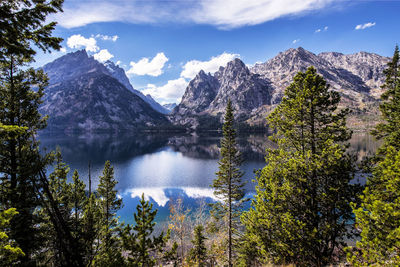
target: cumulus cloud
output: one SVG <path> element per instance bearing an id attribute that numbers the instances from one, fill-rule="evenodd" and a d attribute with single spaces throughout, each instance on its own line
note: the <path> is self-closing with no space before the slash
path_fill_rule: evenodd
<path id="1" fill-rule="evenodd" d="M 67 41 L 67 46 L 70 48 L 77 48 L 75 49 L 85 48 L 86 51 L 92 52 L 96 52 L 100 49 L 99 48 L 97 45 L 96 39 L 92 37 L 88 38 L 86 38 L 79 34 L 75 35 L 73 35 L 68 38 Z"/>
<path id="2" fill-rule="evenodd" d="M 364 29 L 372 27 L 376 25 L 376 23 L 374 22 L 367 22 L 369 23 L 360 24 L 355 27 L 355 30 L 364 30 Z"/>
<path id="3" fill-rule="evenodd" d="M 96 60 L 100 62 L 105 62 L 110 59 L 114 57 L 107 49 L 103 49 L 101 50 L 97 53 L 93 55 Z"/>
<path id="4" fill-rule="evenodd" d="M 105 41 L 109 41 L 116 42 L 119 37 L 118 35 L 109 36 L 107 35 L 97 34 L 95 37 Z"/>
<path id="5" fill-rule="evenodd" d="M 207 74 L 208 72 L 212 73 L 218 70 L 220 66 L 225 66 L 227 63 L 235 58 L 239 58 L 240 56 L 239 54 L 235 54 L 227 53 L 223 53 L 214 57 L 207 61 L 203 61 L 193 60 L 187 62 L 183 67 L 183 69 L 180 75 L 182 77 L 191 79 L 195 77 L 197 73 L 201 70 L 204 70 Z"/>
<path id="6" fill-rule="evenodd" d="M 299 42 L 300 40 L 301 39 L 296 39 L 291 42 L 294 44 L 295 44 Z"/>
<path id="7" fill-rule="evenodd" d="M 62 47 L 60 48 L 60 52 L 65 53 L 66 53 L 66 48 Z"/>
<path id="8" fill-rule="evenodd" d="M 159 53 L 157 53 L 157 54 L 153 59 L 145 58 L 140 59 L 138 62 L 130 62 L 130 68 L 127 72 L 127 74 L 146 75 L 157 77 L 163 73 L 163 68 L 165 64 L 169 59 L 167 58 L 163 52 Z"/>
<path id="9" fill-rule="evenodd" d="M 255 25 L 279 18 L 283 16 L 300 15 L 306 12 L 318 10 L 326 7 L 342 0 L 229 0 L 219 0 L 179 1 L 178 4 L 173 1 L 142 1 L 122 0 L 116 1 L 100 0 L 83 2 L 77 1 L 67 1 L 64 6 L 64 12 L 56 14 L 54 19 L 56 19 L 62 27 L 71 28 L 83 26 L 91 23 L 102 22 L 111 22 L 115 21 L 142 24 L 171 22 L 192 22 L 202 24 L 214 25 L 218 27 L 227 29 L 241 27 L 247 25 Z"/>
<path id="10" fill-rule="evenodd" d="M 179 78 L 174 80 L 169 80 L 166 84 L 161 86 L 157 86 L 153 84 L 148 84 L 146 89 L 141 91 L 146 95 L 149 94 L 159 102 L 161 102 L 161 104 L 172 103 L 179 103 L 181 98 L 183 95 L 188 84 L 188 81 L 183 78 Z"/>

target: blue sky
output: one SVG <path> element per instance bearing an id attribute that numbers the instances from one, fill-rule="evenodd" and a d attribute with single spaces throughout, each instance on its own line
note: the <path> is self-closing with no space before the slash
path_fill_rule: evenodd
<path id="1" fill-rule="evenodd" d="M 62 51 L 46 54 L 39 53 L 36 58 L 35 68 L 40 66 L 66 53 L 81 49 L 85 49 L 99 61 L 109 59 L 119 64 L 127 73 L 133 86 L 145 93 L 149 93 L 157 100 L 162 103 L 178 102 L 187 84 L 201 68 L 212 73 L 224 64 L 238 56 L 248 65 L 266 61 L 284 50 L 301 46 L 314 53 L 329 51 L 348 53 L 367 51 L 386 56 L 392 56 L 395 44 L 400 42 L 400 0 L 384 1 L 355 0 L 351 1 L 339 0 L 155 0 L 65 0 L 63 12 L 51 18 L 59 22 L 54 35 L 64 38 Z"/>

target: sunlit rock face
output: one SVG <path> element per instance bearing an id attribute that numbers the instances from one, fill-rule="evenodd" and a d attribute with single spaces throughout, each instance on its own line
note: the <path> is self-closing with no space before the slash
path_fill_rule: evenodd
<path id="1" fill-rule="evenodd" d="M 271 104 L 271 95 L 272 89 L 268 81 L 262 78 L 258 75 L 250 72 L 247 66 L 239 59 L 235 59 L 228 63 L 226 67 L 222 67 L 214 74 L 206 73 L 202 71 L 189 83 L 181 102 L 173 111 L 170 117 L 175 123 L 194 126 L 198 123 L 197 116 L 211 116 L 217 118 L 217 122 L 221 120 L 221 116 L 224 112 L 229 98 L 232 102 L 232 105 L 235 111 L 235 116 L 238 121 L 245 121 L 261 106 Z"/>
<path id="2" fill-rule="evenodd" d="M 317 55 L 300 47 L 296 49 L 290 49 L 280 53 L 275 57 L 263 63 L 256 64 L 249 69 L 241 60 L 236 59 L 228 63 L 226 67 L 222 67 L 214 74 L 207 74 L 202 71 L 189 83 L 181 102 L 173 111 L 170 118 L 175 124 L 190 125 L 193 129 L 200 125 L 202 116 L 209 121 L 215 118 L 219 122 L 225 109 L 228 97 L 234 104 L 236 120 L 250 124 L 258 124 L 265 121 L 265 116 L 281 101 L 285 88 L 293 81 L 293 77 L 300 71 L 304 72 L 309 66 L 314 66 L 319 74 L 325 78 L 332 90 L 338 91 L 342 96 L 341 106 L 350 108 L 358 114 L 363 114 L 375 111 L 377 100 L 382 92 L 381 86 L 384 81 L 383 71 L 389 59 L 372 53 L 362 52 L 349 55 L 333 52 L 322 53 Z"/>
<path id="3" fill-rule="evenodd" d="M 157 111 L 147 102 L 142 99 L 147 97 L 132 88 L 123 70 L 109 62 L 106 66 L 89 56 L 83 50 L 68 54 L 44 66 L 43 70 L 49 75 L 49 85 L 45 90 L 44 101 L 40 108 L 40 112 L 45 115 L 49 115 L 47 130 L 60 131 L 109 131 L 134 130 L 140 128 L 170 124 L 164 115 Z"/>

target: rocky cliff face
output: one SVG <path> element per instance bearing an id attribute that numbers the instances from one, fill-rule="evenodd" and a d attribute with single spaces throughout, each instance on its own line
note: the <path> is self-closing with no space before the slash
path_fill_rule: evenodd
<path id="1" fill-rule="evenodd" d="M 58 130 L 67 131 L 82 130 L 87 131 L 112 130 L 116 131 L 123 130 L 132 130 L 148 126 L 157 126 L 169 123 L 164 115 L 156 111 L 140 97 L 126 87 L 125 83 L 129 81 L 116 72 L 112 72 L 105 66 L 87 55 L 85 51 L 79 51 L 64 56 L 48 64 L 43 67 L 44 71 L 48 73 L 50 85 L 45 89 L 44 103 L 40 106 L 40 112 L 45 115 L 49 115 L 48 126 L 48 130 Z"/>
<path id="2" fill-rule="evenodd" d="M 300 47 L 282 52 L 275 57 L 264 63 L 258 64 L 249 69 L 238 59 L 229 62 L 226 67 L 222 67 L 214 75 L 206 74 L 202 71 L 190 82 L 180 104 L 175 108 L 170 118 L 174 123 L 183 124 L 188 124 L 195 128 L 199 123 L 197 118 L 203 116 L 209 116 L 221 119 L 228 97 L 232 100 L 237 116 L 240 121 L 252 124 L 265 121 L 265 116 L 275 105 L 279 103 L 284 93 L 285 88 L 293 81 L 293 77 L 300 71 L 304 72 L 309 66 L 314 66 L 330 85 L 332 89 L 340 92 L 342 96 L 342 106 L 350 107 L 358 112 L 364 112 L 370 103 L 374 103 L 383 91 L 380 87 L 384 80 L 383 72 L 389 59 L 375 54 L 363 52 L 347 55 L 333 52 L 323 53 L 317 55 Z"/>
<path id="3" fill-rule="evenodd" d="M 384 82 L 385 78 L 383 71 L 387 66 L 389 59 L 373 53 L 360 52 L 353 54 L 347 55 L 335 52 L 326 52 L 318 54 L 318 57 L 322 58 L 329 62 L 336 68 L 340 69 L 344 69 L 361 78 L 364 83 L 370 90 L 370 95 L 376 98 L 378 98 L 382 92 L 381 86 Z"/>
<path id="4" fill-rule="evenodd" d="M 200 71 L 198 75 L 189 83 L 181 102 L 173 111 L 170 117 L 175 123 L 186 125 L 196 128 L 199 124 L 197 117 L 202 116 L 215 117 L 217 121 L 221 121 L 221 116 L 224 112 L 229 98 L 235 110 L 235 116 L 238 121 L 244 121 L 261 106 L 266 104 L 270 104 L 271 96 L 271 89 L 268 81 L 261 79 L 259 75 L 250 72 L 243 62 L 239 58 L 228 63 L 226 67 L 222 67 L 213 75 Z"/>

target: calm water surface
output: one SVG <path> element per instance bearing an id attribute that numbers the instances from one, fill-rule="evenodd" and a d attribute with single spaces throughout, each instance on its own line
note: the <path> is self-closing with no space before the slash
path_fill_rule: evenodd
<path id="1" fill-rule="evenodd" d="M 220 136 L 131 134 L 68 135 L 55 135 L 44 134 L 40 135 L 41 143 L 41 148 L 51 150 L 60 147 L 65 162 L 70 166 L 71 170 L 77 169 L 82 179 L 88 185 L 88 166 L 91 162 L 92 188 L 97 188 L 98 178 L 101 174 L 105 161 L 109 159 L 114 167 L 115 176 L 118 181 L 117 187 L 119 194 L 123 199 L 124 206 L 119 213 L 122 220 L 131 223 L 140 197 L 144 193 L 147 199 L 154 203 L 154 207 L 158 209 L 158 220 L 165 220 L 169 213 L 168 204 L 178 198 L 182 198 L 187 207 L 194 208 L 202 201 L 211 202 L 215 200 L 211 185 L 218 167 Z M 272 145 L 266 135 L 248 135 L 238 137 L 239 149 L 242 153 L 244 161 L 242 169 L 245 173 L 244 178 L 247 182 L 246 191 L 250 196 L 254 191 L 254 171 L 265 166 L 264 155 L 265 148 Z M 354 134 L 351 143 L 351 150 L 358 154 L 359 160 L 376 150 L 377 142 L 370 136 L 366 134 Z"/>

